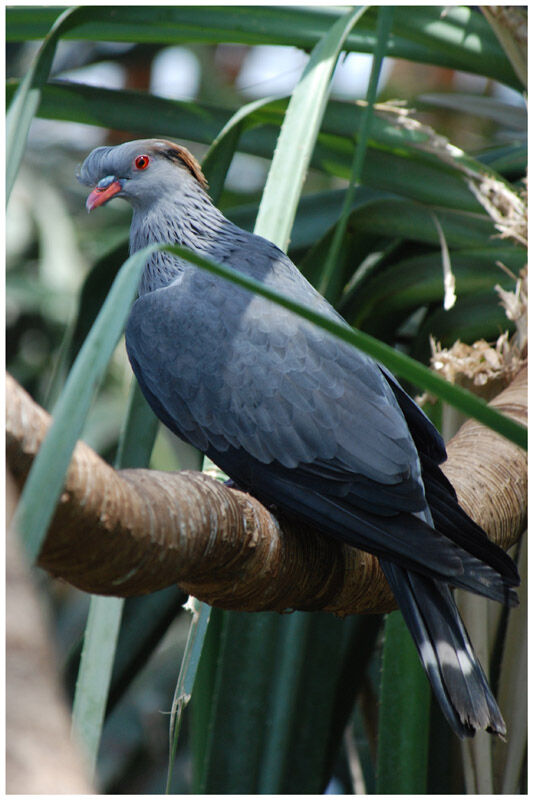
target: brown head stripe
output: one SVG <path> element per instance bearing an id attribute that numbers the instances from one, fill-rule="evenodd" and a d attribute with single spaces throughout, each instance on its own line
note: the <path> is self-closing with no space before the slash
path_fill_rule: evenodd
<path id="1" fill-rule="evenodd" d="M 199 164 L 192 154 L 185 147 L 166 140 L 160 140 L 157 144 L 157 148 L 161 155 L 173 162 L 178 162 L 184 165 L 196 179 L 204 189 L 208 189 L 208 184 Z"/>

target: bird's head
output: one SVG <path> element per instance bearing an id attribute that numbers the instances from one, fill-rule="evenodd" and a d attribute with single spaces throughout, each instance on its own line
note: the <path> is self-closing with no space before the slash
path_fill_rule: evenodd
<path id="1" fill-rule="evenodd" d="M 92 151 L 82 164 L 77 175 L 79 182 L 93 188 L 86 201 L 86 206 L 89 211 L 106 203 L 114 197 L 122 197 L 130 202 L 136 208 L 150 205 L 170 190 L 174 194 L 180 189 L 207 189 L 207 182 L 197 161 L 186 148 L 165 140 L 147 139 L 131 141 L 117 146 L 101 146 Z"/>

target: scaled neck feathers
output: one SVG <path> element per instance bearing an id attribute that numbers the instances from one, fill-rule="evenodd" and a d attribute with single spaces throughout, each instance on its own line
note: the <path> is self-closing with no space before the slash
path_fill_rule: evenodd
<path id="1" fill-rule="evenodd" d="M 130 252 L 132 253 L 151 243 L 169 243 L 183 245 L 202 255 L 214 258 L 220 258 L 225 236 L 225 228 L 232 225 L 213 204 L 205 191 L 196 185 L 191 192 L 182 191 L 171 196 L 163 194 L 159 201 L 153 204 L 147 209 L 134 209 L 130 232 Z M 195 268 L 183 259 L 164 252 L 158 252 L 151 257 L 146 265 L 141 282 L 139 293 L 143 294 L 173 283 L 185 269 Z"/>

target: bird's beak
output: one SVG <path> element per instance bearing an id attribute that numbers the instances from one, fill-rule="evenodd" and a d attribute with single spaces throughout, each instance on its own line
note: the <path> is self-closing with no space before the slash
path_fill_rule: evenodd
<path id="1" fill-rule="evenodd" d="M 117 194 L 122 191 L 123 186 L 121 180 L 112 175 L 110 175 L 100 180 L 88 197 L 86 203 L 86 207 L 89 212 L 95 208 L 104 204 Z"/>

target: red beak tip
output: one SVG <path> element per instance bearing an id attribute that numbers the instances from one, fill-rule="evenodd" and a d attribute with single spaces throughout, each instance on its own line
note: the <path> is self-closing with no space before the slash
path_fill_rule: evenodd
<path id="1" fill-rule="evenodd" d="M 106 203 L 108 201 L 122 190 L 122 186 L 119 180 L 116 180 L 104 189 L 94 188 L 86 199 L 86 207 L 89 213 L 95 208 Z"/>

